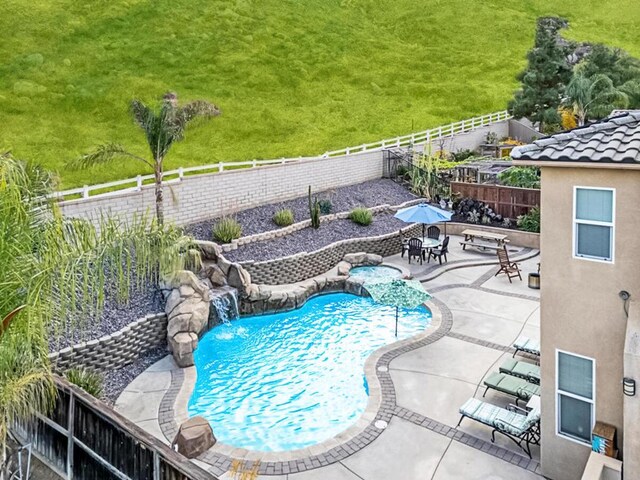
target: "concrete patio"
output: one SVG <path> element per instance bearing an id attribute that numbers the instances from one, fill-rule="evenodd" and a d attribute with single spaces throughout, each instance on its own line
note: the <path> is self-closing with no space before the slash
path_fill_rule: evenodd
<path id="1" fill-rule="evenodd" d="M 532 462 L 513 442 L 499 435 L 494 446 L 490 443 L 491 429 L 466 418 L 455 430 L 459 419 L 458 408 L 471 396 L 482 397 L 484 376 L 497 369 L 504 359 L 511 356 L 510 345 L 520 334 L 539 339 L 539 292 L 528 288 L 525 274 L 537 271 L 539 258 L 535 250 L 514 248 L 511 253 L 514 259 L 521 258 L 523 281 L 516 280 L 511 285 L 505 276 L 493 277 L 498 266 L 487 264 L 495 261 L 495 254 L 461 250 L 453 240 L 448 265 L 433 267 L 433 262 L 408 266 L 407 260 L 397 256 L 386 258 L 384 262 L 409 267 L 413 275 L 421 280 L 450 319 L 447 331 L 434 342 L 398 355 L 390 361 L 387 368 L 395 391 L 395 410 L 386 428 L 368 445 L 343 459 L 297 473 L 288 473 L 286 468 L 274 475 L 261 475 L 261 479 L 282 480 L 493 479 L 539 479 L 539 449 L 534 446 Z M 125 390 L 116 403 L 117 410 L 162 440 L 167 442 L 158 420 L 162 402 L 177 370 L 172 359 L 167 357 L 143 373 Z M 484 399 L 502 407 L 514 402 L 513 398 L 490 390 Z M 227 480 L 240 478 L 230 472 L 224 473 L 212 465 L 196 460 L 203 467 Z"/>

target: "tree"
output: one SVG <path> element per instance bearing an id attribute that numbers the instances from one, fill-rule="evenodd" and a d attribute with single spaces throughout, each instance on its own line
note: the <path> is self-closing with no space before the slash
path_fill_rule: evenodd
<path id="1" fill-rule="evenodd" d="M 107 163 L 119 158 L 129 158 L 143 163 L 153 169 L 155 186 L 156 219 L 161 226 L 164 221 L 163 196 L 163 162 L 171 147 L 174 143 L 182 140 L 188 125 L 197 118 L 209 118 L 220 115 L 220 110 L 215 105 L 202 100 L 194 101 L 182 106 L 178 105 L 177 94 L 168 91 L 163 98 L 159 106 L 155 109 L 146 105 L 139 100 L 132 100 L 130 110 L 135 122 L 144 132 L 151 154 L 151 160 L 139 156 L 130 152 L 122 145 L 110 143 L 99 146 L 91 153 L 86 154 L 67 164 L 71 168 L 86 168 L 99 164 Z"/>
<path id="2" fill-rule="evenodd" d="M 565 105 L 571 108 L 579 126 L 585 125 L 585 122 L 591 118 L 602 118 L 608 115 L 617 107 L 625 108 L 628 104 L 628 97 L 623 91 L 615 87 L 611 79 L 607 76 L 603 74 L 595 74 L 591 77 L 587 77 L 577 72 L 571 80 L 566 89 L 566 96 L 563 102 Z"/>
<path id="3" fill-rule="evenodd" d="M 52 403 L 55 393 L 51 369 L 48 359 L 50 335 L 55 335 L 67 321 L 81 321 L 86 318 L 99 318 L 106 291 L 116 291 L 119 298 L 126 301 L 133 287 L 157 283 L 159 278 L 198 260 L 199 256 L 190 239 L 174 228 L 160 226 L 143 218 L 124 224 L 113 218 L 103 218 L 97 228 L 85 221 L 62 218 L 53 203 L 48 199 L 53 187 L 52 177 L 37 167 L 14 159 L 9 154 L 0 154 L 0 294 L 0 467 L 5 459 L 8 430 L 15 420 L 28 418 L 36 411 L 46 410 Z"/>
<path id="4" fill-rule="evenodd" d="M 516 77 L 522 84 L 521 88 L 509 103 L 508 110 L 514 117 L 519 118 L 525 117 L 538 124 L 541 132 L 546 124 L 560 124 L 558 109 L 561 103 L 565 86 L 571 79 L 571 69 L 567 61 L 567 56 L 570 49 L 559 36 L 559 31 L 567 25 L 565 20 L 552 17 L 543 17 L 538 20 L 534 47 L 527 54 L 528 66 Z"/>

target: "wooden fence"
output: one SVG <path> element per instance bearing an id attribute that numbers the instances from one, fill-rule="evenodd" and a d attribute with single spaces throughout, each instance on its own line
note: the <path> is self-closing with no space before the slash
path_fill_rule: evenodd
<path id="1" fill-rule="evenodd" d="M 508 218 L 517 218 L 517 216 L 525 214 L 532 208 L 540 205 L 540 190 L 488 184 L 477 184 L 471 183 L 451 182 L 451 193 L 458 194 L 463 198 L 471 198 L 488 204 L 497 213 Z"/>
<path id="2" fill-rule="evenodd" d="M 141 429 L 98 400 L 60 378 L 56 376 L 57 397 L 54 408 L 48 416 L 38 415 L 31 421 L 18 423 L 13 430 L 20 439 L 30 443 L 39 458 L 64 479 L 93 480 L 113 479 L 118 480 L 218 480 L 216 477 L 203 470 L 150 434 Z"/>

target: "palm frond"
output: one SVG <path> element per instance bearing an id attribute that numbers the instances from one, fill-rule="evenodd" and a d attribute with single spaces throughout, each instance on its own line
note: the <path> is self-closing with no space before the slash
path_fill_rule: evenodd
<path id="1" fill-rule="evenodd" d="M 150 166 L 153 166 L 150 162 L 143 158 L 129 152 L 123 146 L 118 144 L 109 143 L 98 146 L 93 152 L 85 154 L 67 163 L 66 167 L 73 170 L 77 170 L 91 167 L 96 165 L 109 163 L 117 159 L 126 158 L 131 158 L 142 162 Z"/>
<path id="2" fill-rule="evenodd" d="M 146 126 L 152 121 L 155 116 L 153 110 L 141 101 L 136 99 L 131 101 L 130 110 L 135 123 L 142 128 L 146 130 Z"/>

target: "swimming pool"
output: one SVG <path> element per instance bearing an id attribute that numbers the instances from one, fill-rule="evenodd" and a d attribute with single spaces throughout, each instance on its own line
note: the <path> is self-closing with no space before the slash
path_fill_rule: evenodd
<path id="1" fill-rule="evenodd" d="M 360 279 L 366 283 L 368 281 L 379 281 L 390 280 L 398 278 L 402 278 L 402 272 L 395 268 L 387 266 L 379 265 L 377 266 L 361 266 L 352 268 L 349 273 L 350 277 Z"/>
<path id="2" fill-rule="evenodd" d="M 368 395 L 363 369 L 366 358 L 379 347 L 422 332 L 430 322 L 431 314 L 425 307 L 400 310 L 398 338 L 394 336 L 395 308 L 377 305 L 370 298 L 341 293 L 318 296 L 310 299 L 302 308 L 290 312 L 248 317 L 215 327 L 202 338 L 194 355 L 197 372 L 197 381 L 188 406 L 189 416 L 202 415 L 209 421 L 218 440 L 235 447 L 264 451 L 283 451 L 302 448 L 319 443 L 345 430 L 354 423 L 367 407 Z"/>

